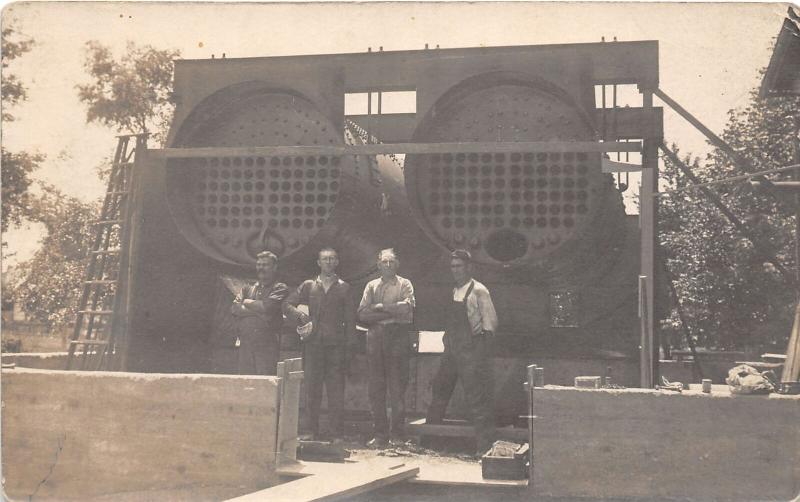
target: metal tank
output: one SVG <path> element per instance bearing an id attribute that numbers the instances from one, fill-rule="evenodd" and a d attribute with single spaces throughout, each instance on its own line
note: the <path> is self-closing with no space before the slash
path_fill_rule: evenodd
<path id="1" fill-rule="evenodd" d="M 414 215 L 427 235 L 443 249 L 468 248 L 478 263 L 494 270 L 513 269 L 512 280 L 587 278 L 603 259 L 602 251 L 612 240 L 620 240 L 624 215 L 621 196 L 615 189 L 610 175 L 601 173 L 599 153 L 562 150 L 553 152 L 464 153 L 437 155 L 408 155 L 405 166 L 405 183 Z M 445 93 L 419 124 L 414 134 L 415 141 L 438 142 L 468 142 L 591 141 L 596 139 L 592 123 L 573 97 L 550 83 L 526 75 L 497 71 L 470 78 Z M 529 272 L 520 277 L 520 267 Z"/>
<path id="2" fill-rule="evenodd" d="M 258 252 L 267 249 L 278 255 L 291 280 L 299 280 L 310 272 L 320 247 L 332 246 L 340 252 L 340 275 L 351 281 L 361 281 L 374 271 L 376 251 L 387 246 L 407 247 L 404 243 L 421 235 L 409 212 L 403 196 L 401 166 L 390 157 L 352 156 L 256 156 L 208 157 L 171 160 L 167 182 L 169 206 L 181 233 L 194 247 L 215 260 L 232 265 L 252 266 Z M 336 124 L 303 96 L 289 91 L 247 86 L 223 91 L 204 101 L 184 123 L 176 138 L 175 147 L 248 147 L 252 146 L 357 144 L 374 140 L 356 126 Z"/>

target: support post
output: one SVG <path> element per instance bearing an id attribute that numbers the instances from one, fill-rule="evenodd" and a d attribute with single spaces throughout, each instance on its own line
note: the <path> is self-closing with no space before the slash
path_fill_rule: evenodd
<path id="1" fill-rule="evenodd" d="M 292 358 L 278 364 L 278 375 L 281 379 L 276 448 L 276 461 L 278 465 L 289 461 L 295 461 L 298 442 L 300 388 L 303 376 L 302 358 Z"/>
<path id="2" fill-rule="evenodd" d="M 658 148 L 661 138 L 643 138 L 642 159 L 642 172 L 640 192 L 640 225 L 641 239 L 640 262 L 640 296 L 641 334 L 642 340 L 640 365 L 642 369 L 640 385 L 644 388 L 652 388 L 658 377 L 659 344 L 655 321 L 655 293 L 657 285 L 655 251 L 658 241 L 657 219 L 658 211 L 658 201 L 655 195 L 658 191 Z M 653 108 L 653 91 L 649 89 L 642 89 L 643 108 Z"/>
<path id="3" fill-rule="evenodd" d="M 528 392 L 528 415 L 527 419 L 528 425 L 529 457 L 529 478 L 528 489 L 530 493 L 534 493 L 535 486 L 534 479 L 535 460 L 534 437 L 534 389 L 536 381 L 536 373 L 537 367 L 535 364 L 527 365 L 527 378 L 526 385 Z"/>

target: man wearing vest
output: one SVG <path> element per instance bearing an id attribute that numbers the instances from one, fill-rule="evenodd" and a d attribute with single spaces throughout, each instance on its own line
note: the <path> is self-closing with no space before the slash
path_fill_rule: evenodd
<path id="1" fill-rule="evenodd" d="M 284 312 L 288 318 L 296 320 L 303 345 L 303 364 L 308 428 L 316 440 L 319 435 L 319 417 L 324 385 L 327 396 L 327 404 L 331 436 L 336 439 L 344 436 L 343 417 L 345 394 L 345 380 L 349 359 L 348 345 L 352 343 L 355 335 L 355 304 L 350 294 L 350 285 L 339 278 L 335 272 L 339 262 L 337 252 L 331 248 L 324 248 L 319 253 L 317 263 L 320 269 L 319 277 L 305 281 L 289 296 L 284 304 Z M 297 308 L 300 303 L 308 306 L 308 315 Z"/>
<path id="2" fill-rule="evenodd" d="M 450 267 L 455 283 L 450 304 L 447 309 L 445 332 L 443 339 L 444 347 L 438 372 L 432 383 L 433 391 L 432 401 L 428 409 L 426 423 L 431 424 L 441 424 L 456 382 L 460 378 L 475 430 L 477 442 L 477 455 L 482 455 L 491 448 L 494 434 L 493 386 L 491 350 L 492 337 L 497 328 L 498 321 L 488 288 L 472 278 L 471 254 L 465 250 L 454 250 L 450 256 Z"/>

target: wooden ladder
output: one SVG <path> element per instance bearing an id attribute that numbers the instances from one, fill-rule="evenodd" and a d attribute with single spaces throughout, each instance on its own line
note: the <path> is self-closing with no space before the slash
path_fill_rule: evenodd
<path id="1" fill-rule="evenodd" d="M 144 151 L 147 147 L 147 134 L 118 136 L 118 143 L 109 175 L 108 185 L 99 219 L 93 223 L 96 229 L 82 286 L 82 292 L 74 328 L 68 347 L 67 370 L 73 369 L 91 371 L 119 369 L 122 359 L 122 350 L 125 334 L 126 303 L 123 299 L 128 282 L 127 271 L 129 258 L 132 182 L 132 173 L 137 150 Z"/>

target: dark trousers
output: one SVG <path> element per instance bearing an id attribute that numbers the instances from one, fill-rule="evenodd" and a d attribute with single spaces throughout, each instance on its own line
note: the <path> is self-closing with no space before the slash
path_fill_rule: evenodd
<path id="1" fill-rule="evenodd" d="M 279 348 L 278 337 L 272 334 L 239 332 L 240 346 L 236 348 L 237 360 L 237 374 L 256 375 L 276 375 L 279 355 Z"/>
<path id="2" fill-rule="evenodd" d="M 468 408 L 475 428 L 478 450 L 484 452 L 490 449 L 494 434 L 493 397 L 493 377 L 491 363 L 491 356 L 488 349 L 488 340 L 482 336 L 473 336 L 466 340 L 450 340 L 445 337 L 445 349 L 440 361 L 440 366 L 432 384 L 433 398 L 428 410 L 426 422 L 434 424 L 441 423 L 457 381 L 460 376 Z"/>
<path id="3" fill-rule="evenodd" d="M 319 418 L 324 385 L 327 396 L 327 404 L 330 432 L 335 437 L 340 437 L 344 434 L 343 425 L 343 417 L 345 393 L 346 363 L 346 354 L 344 345 L 324 345 L 320 343 L 307 343 L 303 348 L 303 357 L 304 385 L 306 396 L 307 425 L 311 433 L 315 435 L 319 433 Z"/>
<path id="4" fill-rule="evenodd" d="M 409 342 L 409 326 L 389 324 L 372 326 L 367 333 L 367 348 L 369 380 L 368 386 L 375 436 L 386 437 L 389 433 L 386 396 L 388 390 L 391 412 L 391 434 L 400 437 L 404 436 L 405 422 L 405 395 L 409 378 L 410 347 Z"/>

